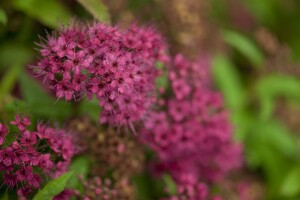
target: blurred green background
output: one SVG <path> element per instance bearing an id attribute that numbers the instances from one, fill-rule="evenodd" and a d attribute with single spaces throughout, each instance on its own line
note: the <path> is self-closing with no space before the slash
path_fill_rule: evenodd
<path id="1" fill-rule="evenodd" d="M 165 36 L 170 44 L 171 53 L 183 52 L 192 58 L 202 53 L 209 54 L 212 59 L 212 73 L 216 86 L 223 94 L 235 128 L 235 138 L 243 143 L 245 148 L 245 168 L 243 173 L 239 175 L 239 180 L 252 175 L 259 184 L 254 193 L 264 193 L 260 196 L 252 199 L 291 200 L 300 199 L 300 72 L 299 64 L 300 60 L 300 1 L 294 0 L 175 0 L 168 1 L 158 0 L 77 0 L 0 0 L 0 119 L 8 121 L 16 111 L 27 113 L 36 120 L 53 120 L 62 122 L 70 117 L 80 115 L 90 115 L 94 120 L 98 119 L 99 108 L 95 102 L 68 103 L 63 101 L 56 101 L 53 95 L 42 86 L 41 81 L 37 78 L 33 78 L 28 66 L 35 65 L 37 54 L 35 42 L 40 42 L 39 36 L 46 37 L 46 33 L 56 29 L 72 20 L 92 21 L 97 20 L 122 26 L 134 21 L 145 24 L 155 24 Z M 147 179 L 142 177 L 140 181 L 142 187 Z M 144 193 L 146 188 L 139 188 Z M 141 199 L 146 199 L 145 194 Z"/>

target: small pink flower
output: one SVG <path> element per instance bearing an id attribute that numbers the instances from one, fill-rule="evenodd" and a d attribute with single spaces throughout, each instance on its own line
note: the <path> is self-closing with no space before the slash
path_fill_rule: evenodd
<path id="1" fill-rule="evenodd" d="M 65 82 L 60 82 L 56 84 L 56 96 L 59 98 L 65 98 L 67 100 L 71 100 L 73 98 L 74 92 L 72 85 L 64 81 Z"/>
<path id="2" fill-rule="evenodd" d="M 3 177 L 3 181 L 5 185 L 6 185 L 10 188 L 14 188 L 16 186 L 17 182 L 17 176 L 14 174 L 5 174 Z"/>
<path id="3" fill-rule="evenodd" d="M 64 138 L 64 140 L 62 144 L 62 151 L 61 149 L 62 156 L 65 160 L 70 161 L 71 159 L 74 155 L 76 153 L 73 142 L 71 139 L 72 138 Z"/>
<path id="4" fill-rule="evenodd" d="M 20 144 L 23 146 L 31 146 L 35 144 L 37 140 L 36 139 L 36 135 L 33 131 L 32 134 L 30 131 L 26 130 L 22 133 L 22 135 L 20 139 Z"/>
<path id="5" fill-rule="evenodd" d="M 172 86 L 177 99 L 181 100 L 182 99 L 186 97 L 190 94 L 191 90 L 191 87 L 187 84 L 186 80 L 180 79 L 176 80 L 175 79 L 172 83 Z"/>
<path id="6" fill-rule="evenodd" d="M 53 165 L 53 162 L 51 160 L 51 155 L 49 154 L 43 154 L 39 156 L 36 161 L 37 161 L 36 164 L 39 168 L 46 169 L 46 170 L 50 169 Z"/>
<path id="7" fill-rule="evenodd" d="M 3 164 L 8 167 L 9 166 L 13 165 L 14 162 L 13 162 L 15 158 L 15 156 L 13 148 L 9 147 L 4 149 L 1 151 L 0 162 L 1 160 Z"/>
<path id="8" fill-rule="evenodd" d="M 16 125 L 20 131 L 24 131 L 26 127 L 30 125 L 31 123 L 29 119 L 30 118 L 19 116 L 21 115 L 16 115 L 15 117 L 15 121 L 11 121 L 11 123 L 12 125 Z"/>
<path id="9" fill-rule="evenodd" d="M 32 167 L 28 166 L 24 167 L 22 167 L 17 170 L 16 173 L 18 181 L 21 181 L 29 179 L 32 175 Z"/>
<path id="10" fill-rule="evenodd" d="M 71 55 L 74 51 L 74 49 L 76 45 L 74 42 L 72 42 L 68 43 L 65 38 L 65 37 L 60 36 L 62 37 L 59 37 L 57 41 L 53 47 L 52 49 L 55 53 L 56 51 L 58 56 L 59 55 L 61 57 L 67 56 Z"/>
<path id="11" fill-rule="evenodd" d="M 24 186 L 17 191 L 18 197 L 22 199 L 23 200 L 23 199 L 25 200 L 27 199 L 27 195 L 28 197 L 32 191 L 32 189 L 28 186 L 24 185 L 26 186 Z"/>

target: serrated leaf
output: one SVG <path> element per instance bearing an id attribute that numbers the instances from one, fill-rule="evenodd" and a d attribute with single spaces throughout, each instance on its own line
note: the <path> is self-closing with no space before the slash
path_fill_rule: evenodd
<path id="1" fill-rule="evenodd" d="M 163 179 L 165 183 L 168 190 L 168 193 L 172 195 L 177 195 L 177 188 L 176 184 L 170 175 L 166 174 L 164 174 L 163 177 Z"/>
<path id="2" fill-rule="evenodd" d="M 39 190 L 37 194 L 34 196 L 33 200 L 52 200 L 54 196 L 58 195 L 58 194 L 64 190 L 67 182 L 71 176 L 72 176 L 73 172 L 68 172 L 53 180 L 47 183 L 45 187 L 43 189 Z"/>
<path id="3" fill-rule="evenodd" d="M 234 66 L 229 59 L 222 55 L 217 55 L 213 60 L 213 77 L 224 96 L 227 104 L 231 109 L 236 110 L 240 109 L 244 104 L 245 100 L 245 94 L 243 90 L 239 75 L 237 71 Z"/>
<path id="4" fill-rule="evenodd" d="M 111 23 L 110 22 L 110 16 L 108 10 L 108 9 L 104 3 L 100 0 L 77 0 L 94 18 L 101 22 Z"/>
<path id="5" fill-rule="evenodd" d="M 281 190 L 280 190 L 282 195 L 286 197 L 296 197 L 300 192 L 300 166 L 296 166 L 290 170 L 287 174 L 282 184 Z"/>
<path id="6" fill-rule="evenodd" d="M 251 61 L 255 66 L 259 66 L 262 64 L 263 60 L 263 55 L 259 48 L 254 44 L 251 40 L 244 36 L 239 33 L 231 31 L 225 30 L 227 31 L 223 31 L 222 36 L 225 42 L 236 49 L 243 55 Z"/>
<path id="7" fill-rule="evenodd" d="M 81 190 L 82 188 L 83 190 L 81 181 L 78 179 L 78 175 L 79 175 L 84 179 L 86 179 L 87 176 L 89 171 L 89 160 L 87 156 L 82 156 L 75 158 L 70 165 L 69 169 L 74 172 L 73 176 L 70 178 L 68 186 L 70 188 L 79 189 Z"/>
<path id="8" fill-rule="evenodd" d="M 13 0 L 15 9 L 16 9 L 23 12 L 39 21 L 45 25 L 46 25 L 53 28 L 57 28 L 61 25 L 66 24 L 68 24 L 72 16 L 71 12 L 58 0 L 49 0 L 45 1 L 37 0 Z"/>
<path id="9" fill-rule="evenodd" d="M 0 10 L 0 23 L 5 24 L 7 23 L 7 16 L 5 12 L 1 7 Z"/>

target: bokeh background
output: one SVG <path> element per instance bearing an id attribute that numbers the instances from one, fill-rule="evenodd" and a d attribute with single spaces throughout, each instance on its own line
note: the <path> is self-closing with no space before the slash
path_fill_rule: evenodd
<path id="1" fill-rule="evenodd" d="M 125 27 L 132 22 L 157 26 L 169 43 L 172 55 L 181 52 L 192 60 L 202 55 L 211 55 L 211 69 L 216 89 L 223 93 L 235 128 L 234 138 L 244 144 L 245 165 L 243 169 L 234 173 L 223 185 L 224 192 L 230 200 L 239 199 L 234 191 L 243 190 L 251 200 L 295 200 L 300 199 L 300 68 L 300 1 L 295 0 L 167 0 L 58 0 L 0 0 L 0 120 L 10 120 L 15 112 L 30 113 L 34 120 L 54 120 L 62 123 L 73 116 L 88 115 L 94 120 L 98 120 L 99 109 L 96 102 L 69 103 L 62 101 L 57 102 L 53 94 L 43 87 L 38 77 L 33 77 L 29 66 L 34 65 L 37 54 L 35 42 L 39 42 L 41 37 L 72 20 L 94 21 L 99 20 Z M 154 182 L 146 173 L 136 177 L 139 199 L 155 199 L 157 188 L 153 186 Z M 245 190 L 239 183 L 239 188 L 235 188 L 235 182 L 245 182 Z"/>

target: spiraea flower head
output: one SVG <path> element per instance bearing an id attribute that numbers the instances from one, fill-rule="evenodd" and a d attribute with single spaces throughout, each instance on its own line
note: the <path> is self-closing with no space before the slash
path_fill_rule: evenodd
<path id="1" fill-rule="evenodd" d="M 221 96 L 218 92 L 213 91 L 209 73 L 209 63 L 207 58 L 202 58 L 197 62 L 191 62 L 187 60 L 182 56 L 178 55 L 174 59 L 169 69 L 169 77 L 171 84 L 173 94 L 165 100 L 165 106 L 161 109 L 150 112 L 144 121 L 145 126 L 142 132 L 142 141 L 153 149 L 158 154 L 159 162 L 156 168 L 160 172 L 166 172 L 170 174 L 179 185 L 196 184 L 200 181 L 206 183 L 214 182 L 222 178 L 231 170 L 240 166 L 242 161 L 241 156 L 241 146 L 232 142 L 232 127 L 229 121 L 229 116 L 223 105 L 223 100 Z"/>
<path id="2" fill-rule="evenodd" d="M 66 172 L 71 159 L 78 151 L 71 136 L 64 130 L 56 129 L 50 127 L 45 124 L 38 124 L 35 131 L 31 131 L 27 128 L 31 123 L 30 119 L 21 115 L 16 115 L 15 120 L 10 122 L 11 125 L 16 126 L 18 131 L 14 133 L 9 133 L 16 138 L 11 144 L 6 144 L 5 138 L 8 133 L 8 127 L 4 124 L 0 122 L 0 138 L 1 142 L 0 157 L 0 167 L 1 171 L 0 174 L 3 179 L 4 185 L 11 189 L 16 188 L 18 189 L 18 195 L 21 199 L 25 199 L 35 190 L 40 187 L 42 182 L 41 173 L 50 177 L 56 177 Z M 65 164 L 63 167 L 59 164 L 63 162 Z M 61 160 L 58 163 L 57 160 Z"/>
<path id="3" fill-rule="evenodd" d="M 37 65 L 36 70 L 38 74 L 43 76 L 48 85 L 55 91 L 57 97 L 69 100 L 85 95 L 90 99 L 94 97 L 98 100 L 102 110 L 100 121 L 106 123 L 117 126 L 130 125 L 134 122 L 140 120 L 153 102 L 154 81 L 158 74 L 155 65 L 157 61 L 165 62 L 169 60 L 166 54 L 166 46 L 161 36 L 151 27 L 139 27 L 135 24 L 130 26 L 127 30 L 121 31 L 116 27 L 97 23 L 92 25 L 72 26 L 60 30 L 47 37 L 40 45 L 41 60 Z"/>

